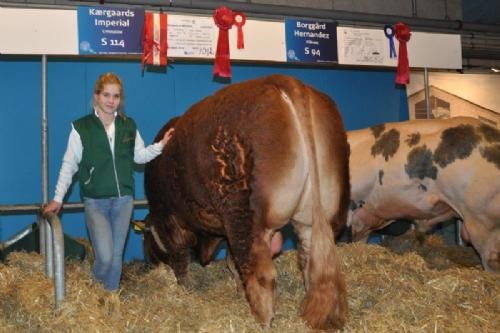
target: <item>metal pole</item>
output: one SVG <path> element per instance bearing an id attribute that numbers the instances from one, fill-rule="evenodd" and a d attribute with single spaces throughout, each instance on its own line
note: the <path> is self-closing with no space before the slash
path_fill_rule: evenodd
<path id="1" fill-rule="evenodd" d="M 41 203 L 35 203 L 31 204 L 24 204 L 4 205 L 0 205 L 0 215 L 14 215 L 14 213 L 24 213 L 28 214 L 35 213 L 35 214 L 39 212 L 41 207 Z M 66 211 L 70 210 L 73 211 L 81 211 L 84 207 L 82 202 L 69 202 L 64 204 L 63 210 Z M 134 200 L 133 204 L 135 208 L 148 208 L 148 202 L 143 199 L 141 200 Z"/>
<path id="2" fill-rule="evenodd" d="M 3 250 L 11 245 L 15 243 L 30 233 L 34 230 L 34 226 L 33 224 L 26 227 L 21 231 L 13 236 L 9 239 L 1 243 L 0 244 L 0 251 Z"/>
<path id="3" fill-rule="evenodd" d="M 52 228 L 49 222 L 44 218 L 42 220 L 42 226 L 44 230 L 45 237 L 44 241 L 45 251 L 46 273 L 48 277 L 53 277 L 54 268 L 53 267 L 53 245 L 52 247 L 53 239 L 53 235 Z"/>
<path id="4" fill-rule="evenodd" d="M 417 1 L 416 0 L 412 0 L 412 15 L 413 17 L 417 17 L 417 3 L 416 3 Z"/>
<path id="5" fill-rule="evenodd" d="M 47 139 L 48 137 L 47 114 L 47 56 L 43 54 L 42 59 L 42 123 L 42 163 L 42 203 L 45 204 L 48 202 L 48 145 Z"/>
<path id="6" fill-rule="evenodd" d="M 42 96 L 41 138 L 42 160 L 41 162 L 42 166 L 41 174 L 42 182 L 42 205 L 47 204 L 48 200 L 48 148 L 47 139 L 48 135 L 47 116 L 47 67 L 47 56 L 42 54 L 42 80 L 41 84 L 42 90 L 41 92 Z M 39 222 L 43 223 L 39 224 L 40 236 L 39 240 L 40 248 L 40 255 L 45 256 L 53 252 L 47 248 L 47 243 L 50 233 L 48 223 L 42 219 L 38 219 Z M 47 263 L 47 274 L 49 274 L 49 269 L 51 270 Z M 46 258 L 46 263 L 51 261 Z"/>
<path id="7" fill-rule="evenodd" d="M 426 110 L 426 118 L 429 119 L 431 118 L 430 97 L 429 86 L 429 78 L 428 69 L 426 66 L 424 69 L 424 88 L 425 92 Z M 456 234 L 455 235 L 456 243 L 459 245 L 464 245 L 463 241 L 461 237 L 460 232 L 462 225 L 463 222 L 460 220 L 456 220 L 455 225 Z"/>
<path id="8" fill-rule="evenodd" d="M 425 93 L 426 109 L 426 118 L 429 119 L 431 118 L 430 102 L 429 89 L 429 83 L 428 70 L 426 66 L 424 69 L 424 89 Z"/>
<path id="9" fill-rule="evenodd" d="M 53 267 L 54 276 L 55 296 L 55 306 L 57 309 L 64 298 L 64 289 L 65 285 L 64 274 L 64 236 L 62 226 L 58 217 L 54 214 L 49 214 L 48 219 L 50 225 L 52 230 L 52 244 L 51 248 L 53 249 L 52 253 Z"/>
<path id="10" fill-rule="evenodd" d="M 464 222 L 460 219 L 457 219 L 455 223 L 456 229 L 456 243 L 461 246 L 464 246 L 464 242 L 461 236 L 461 230 L 463 223 Z"/>
<path id="11" fill-rule="evenodd" d="M 54 279 L 55 299 L 55 308 L 58 308 L 64 297 L 65 282 L 64 277 L 64 235 L 61 223 L 57 215 L 53 213 L 48 213 L 44 215 L 40 210 L 38 217 L 42 229 L 45 229 L 45 251 L 46 249 L 45 259 L 46 273 L 48 277 Z"/>
<path id="12" fill-rule="evenodd" d="M 46 225 L 47 223 L 44 217 L 43 218 L 39 212 L 38 216 L 37 221 L 40 234 L 39 238 L 40 254 L 45 258 L 45 262 L 47 260 L 46 241 Z M 46 265 L 46 273 L 47 271 L 47 263 Z M 39 211 L 40 213 L 40 209 L 39 207 Z"/>

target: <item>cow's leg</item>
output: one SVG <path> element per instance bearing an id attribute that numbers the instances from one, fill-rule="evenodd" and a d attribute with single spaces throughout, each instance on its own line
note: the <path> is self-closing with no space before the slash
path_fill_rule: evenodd
<path id="1" fill-rule="evenodd" d="M 270 327 L 274 314 L 274 295 L 277 273 L 272 261 L 271 248 L 271 241 L 273 230 L 268 229 L 260 232 L 250 230 L 243 234 L 239 233 L 240 237 L 231 232 L 228 232 L 228 241 L 234 263 L 236 268 L 239 272 L 250 307 L 257 320 L 262 323 L 267 327 Z M 241 232 L 241 224 L 239 228 Z"/>
<path id="2" fill-rule="evenodd" d="M 449 209 L 443 213 L 432 218 L 428 219 L 423 219 L 415 220 L 415 224 L 417 228 L 417 231 L 421 233 L 426 233 L 430 231 L 434 226 L 442 222 L 444 222 L 450 220 L 450 219 L 458 217 L 454 210 Z"/>
<path id="3" fill-rule="evenodd" d="M 486 226 L 493 226 L 494 223 L 483 221 L 479 221 L 472 216 L 465 216 L 463 225 L 462 226 L 461 235 L 464 240 L 470 242 L 479 254 L 480 255 L 483 268 L 487 271 L 500 273 L 500 229 L 496 228 L 489 228 Z"/>
<path id="4" fill-rule="evenodd" d="M 482 257 L 483 265 L 487 271 L 493 272 L 500 273 L 500 229 L 497 229 L 490 234 L 486 241 L 484 253 L 484 259 Z"/>

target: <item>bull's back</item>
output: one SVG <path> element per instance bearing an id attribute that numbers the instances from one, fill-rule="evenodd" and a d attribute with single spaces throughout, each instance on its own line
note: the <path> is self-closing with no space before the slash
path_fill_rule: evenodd
<path id="1" fill-rule="evenodd" d="M 168 179 L 167 190 L 171 207 L 181 213 L 186 221 L 197 227 L 204 225 L 216 232 L 223 232 L 223 215 L 228 211 L 249 202 L 251 194 L 258 201 L 263 201 L 279 190 L 273 192 L 273 188 L 282 188 L 278 185 L 283 182 L 287 176 L 292 176 L 298 184 L 303 169 L 297 161 L 301 154 L 299 148 L 299 139 L 294 131 L 293 119 L 284 110 L 284 104 L 281 99 L 277 82 L 290 80 L 284 77 L 276 78 L 271 77 L 231 85 L 193 105 L 177 122 L 175 134 L 165 152 L 164 160 L 170 161 L 163 166 Z M 286 174 L 285 170 L 291 170 Z"/>
<path id="2" fill-rule="evenodd" d="M 165 152 L 168 163 L 162 165 L 167 171 L 169 194 L 173 206 L 199 225 L 200 217 L 213 230 L 223 230 L 221 214 L 247 201 L 265 209 L 267 220 L 285 224 L 311 189 L 310 179 L 311 167 L 316 168 L 321 179 L 323 207 L 331 207 L 332 200 L 339 202 L 337 185 L 348 185 L 346 136 L 337 108 L 328 97 L 289 77 L 277 75 L 232 85 L 192 106 L 177 122 L 175 133 Z M 234 200 L 236 206 L 229 207 Z M 331 210 L 335 210 L 339 207 L 334 205 Z"/>

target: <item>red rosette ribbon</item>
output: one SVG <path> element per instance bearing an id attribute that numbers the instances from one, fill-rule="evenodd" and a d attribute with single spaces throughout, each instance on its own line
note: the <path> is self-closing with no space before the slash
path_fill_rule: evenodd
<path id="1" fill-rule="evenodd" d="M 143 52 L 141 66 L 143 72 L 145 65 L 167 66 L 167 50 L 168 46 L 167 41 L 167 15 L 163 13 L 158 13 L 146 12 L 145 14 L 143 34 Z"/>
<path id="2" fill-rule="evenodd" d="M 232 26 L 234 22 L 234 16 L 232 10 L 223 6 L 216 9 L 213 13 L 213 18 L 216 25 L 219 29 L 215 59 L 215 62 L 213 71 L 214 75 L 222 77 L 231 77 L 230 58 L 229 39 L 229 35 L 228 31 Z"/>
<path id="3" fill-rule="evenodd" d="M 244 49 L 244 36 L 242 27 L 245 25 L 246 21 L 246 17 L 244 13 L 242 12 L 234 12 L 234 25 L 236 25 L 237 29 L 237 49 Z"/>
<path id="4" fill-rule="evenodd" d="M 410 29 L 405 23 L 399 22 L 394 26 L 395 30 L 395 35 L 399 43 L 399 51 L 397 71 L 395 83 L 400 84 L 408 84 L 410 75 L 408 55 L 407 48 L 407 43 L 410 39 L 411 35 Z"/>

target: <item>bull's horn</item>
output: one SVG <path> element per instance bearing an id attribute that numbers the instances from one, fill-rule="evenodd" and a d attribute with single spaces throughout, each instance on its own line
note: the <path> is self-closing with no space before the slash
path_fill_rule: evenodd
<path id="1" fill-rule="evenodd" d="M 134 220 L 130 223 L 132 223 L 134 227 L 134 230 L 139 232 L 143 232 L 146 228 L 145 222 L 142 220 Z"/>

